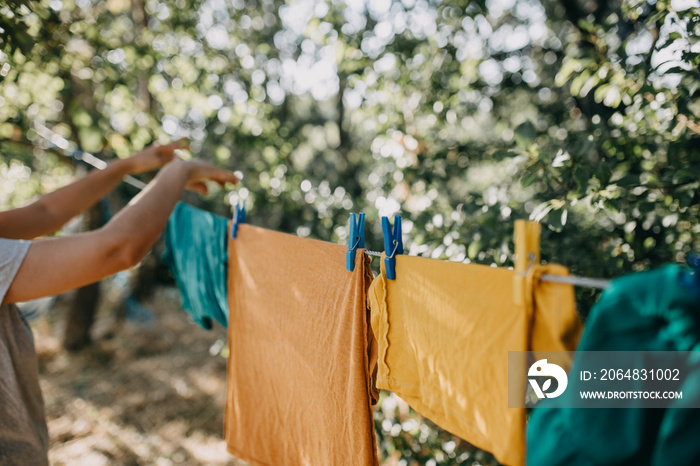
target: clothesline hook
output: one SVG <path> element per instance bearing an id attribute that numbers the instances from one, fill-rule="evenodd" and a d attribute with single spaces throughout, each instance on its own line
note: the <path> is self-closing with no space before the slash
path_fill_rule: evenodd
<path id="1" fill-rule="evenodd" d="M 529 272 L 535 264 L 536 256 L 534 253 L 530 253 L 527 255 L 528 261 L 528 263 L 526 269 L 522 272 L 518 274 L 518 276 L 525 277 L 527 276 Z"/>
<path id="2" fill-rule="evenodd" d="M 392 259 L 393 259 L 395 255 L 398 248 L 398 242 L 397 240 L 393 240 L 392 244 L 394 245 L 391 255 L 387 256 L 387 258 Z"/>

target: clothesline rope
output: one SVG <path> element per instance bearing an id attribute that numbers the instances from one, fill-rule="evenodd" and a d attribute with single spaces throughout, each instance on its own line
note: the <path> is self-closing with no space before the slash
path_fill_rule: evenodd
<path id="1" fill-rule="evenodd" d="M 570 284 L 576 286 L 599 289 L 603 289 L 610 285 L 610 280 L 594 278 L 571 276 L 560 276 L 544 274 L 539 278 L 542 281 Z M 65 151 L 69 150 L 73 144 L 69 141 L 51 130 L 47 127 L 40 123 L 36 123 L 35 127 L 38 134 L 55 146 Z M 83 151 L 78 148 L 73 148 L 73 157 L 86 163 L 99 170 L 106 168 L 107 163 L 94 155 Z M 122 181 L 140 190 L 144 189 L 147 184 L 140 180 L 128 175 Z M 365 254 L 372 256 L 381 257 L 382 253 L 377 251 L 365 250 Z"/>
<path id="2" fill-rule="evenodd" d="M 76 147 L 70 148 L 75 145 L 40 123 L 35 123 L 35 129 L 39 135 L 55 146 L 65 151 L 71 150 L 73 154 L 69 156 L 86 163 L 97 169 L 102 170 L 107 167 L 107 163 L 101 159 Z M 144 189 L 148 184 L 130 175 L 126 175 L 122 181 L 140 190 Z"/>
<path id="3" fill-rule="evenodd" d="M 561 276 L 544 274 L 540 276 L 540 281 L 544 281 L 561 283 L 584 287 L 599 289 L 606 289 L 612 281 L 604 279 L 573 276 Z"/>
<path id="4" fill-rule="evenodd" d="M 569 284 L 575 286 L 585 287 L 599 289 L 606 289 L 612 281 L 604 279 L 573 276 L 574 275 L 564 276 L 553 275 L 547 274 L 540 275 L 540 281 L 554 282 L 558 283 Z M 380 257 L 382 253 L 376 251 L 364 250 L 365 254 L 372 256 Z"/>

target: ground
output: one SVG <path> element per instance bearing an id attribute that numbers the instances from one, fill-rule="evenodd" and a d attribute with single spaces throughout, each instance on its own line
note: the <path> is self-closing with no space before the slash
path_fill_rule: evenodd
<path id="1" fill-rule="evenodd" d="M 224 344 L 225 332 L 220 326 L 209 332 L 193 324 L 180 308 L 176 289 L 161 287 L 147 304 L 153 311 L 153 321 L 148 324 L 128 322 L 117 326 L 110 304 L 103 304 L 95 327 L 96 343 L 89 348 L 77 353 L 67 353 L 61 348 L 60 341 L 63 306 L 59 304 L 50 315 L 32 322 L 40 365 L 40 373 L 50 436 L 50 460 L 52 465 L 226 465 L 241 466 L 246 464 L 227 453 L 223 435 L 223 422 L 225 401 L 226 359 L 219 353 Z"/>

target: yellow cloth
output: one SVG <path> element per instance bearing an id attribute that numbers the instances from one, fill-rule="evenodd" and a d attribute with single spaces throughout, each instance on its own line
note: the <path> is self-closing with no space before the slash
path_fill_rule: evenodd
<path id="1" fill-rule="evenodd" d="M 372 333 L 368 323 L 367 290 L 372 278 L 368 259 L 361 249 L 357 252 L 354 272 L 345 269 L 346 247 L 276 232 L 243 224 L 239 226 L 237 239 L 229 240 L 229 348 L 225 438 L 230 452 L 254 465 L 376 465 L 377 460 L 371 403 L 376 401 L 372 372 L 376 359 Z"/>
<path id="2" fill-rule="evenodd" d="M 382 259 L 382 272 L 369 287 L 372 326 L 378 343 L 378 364 L 377 387 L 395 392 L 417 411 L 447 430 L 480 448 L 492 452 L 501 463 L 512 466 L 525 464 L 525 409 L 508 408 L 508 351 L 546 350 L 553 351 L 572 350 L 581 326 L 576 315 L 572 286 L 546 283 L 533 287 L 540 273 L 566 273 L 562 266 L 535 266 L 529 271 L 526 289 L 533 300 L 520 307 L 514 305 L 514 271 L 505 269 L 398 255 L 396 259 L 396 280 L 387 280 Z M 524 397 L 526 379 L 523 375 L 519 384 Z M 525 374 L 524 359 L 521 370 Z M 560 335 L 568 336 L 563 342 Z"/>

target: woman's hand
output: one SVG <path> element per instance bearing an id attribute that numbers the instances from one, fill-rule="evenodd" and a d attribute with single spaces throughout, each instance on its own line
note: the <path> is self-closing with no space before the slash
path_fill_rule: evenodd
<path id="1" fill-rule="evenodd" d="M 207 194 L 208 189 L 203 180 L 210 180 L 224 187 L 227 182 L 236 184 L 239 180 L 231 171 L 220 169 L 216 167 L 207 161 L 195 159 L 195 160 L 176 162 L 186 166 L 188 170 L 189 176 L 188 181 L 186 185 L 186 189 L 197 192 L 201 194 Z"/>
<path id="2" fill-rule="evenodd" d="M 185 138 L 181 139 L 168 145 L 162 145 L 155 143 L 147 147 L 140 152 L 127 159 L 130 164 L 130 173 L 137 174 L 155 170 L 160 168 L 176 158 L 175 153 L 176 150 L 185 150 L 189 149 L 189 141 Z"/>

